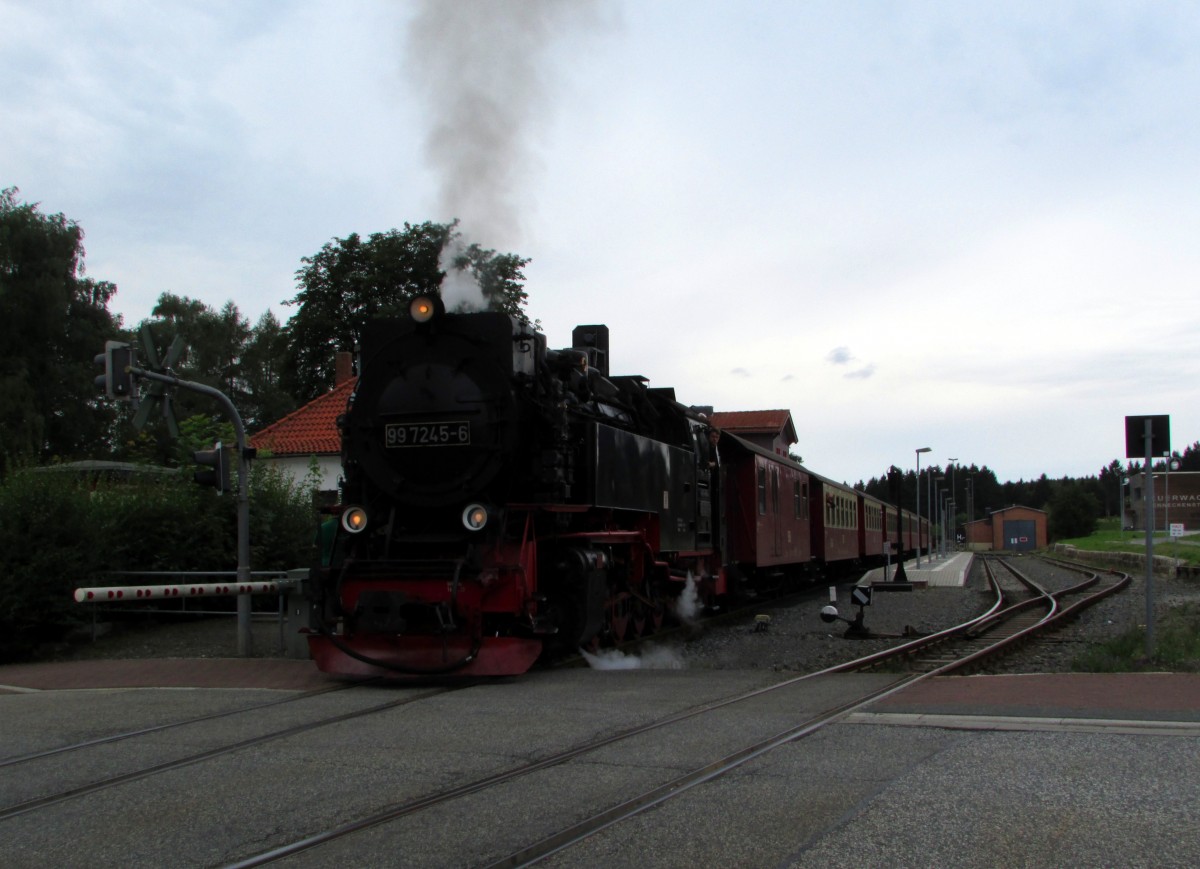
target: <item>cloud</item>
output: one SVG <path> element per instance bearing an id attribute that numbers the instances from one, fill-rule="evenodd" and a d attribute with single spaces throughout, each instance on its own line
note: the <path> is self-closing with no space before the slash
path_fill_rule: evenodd
<path id="1" fill-rule="evenodd" d="M 745 378 L 751 378 L 753 375 L 746 369 L 739 367 L 731 370 L 731 374 L 738 377 Z"/>
<path id="2" fill-rule="evenodd" d="M 826 360 L 834 365 L 847 365 L 855 359 L 848 347 L 843 346 L 839 346 L 830 351 L 826 356 Z"/>
<path id="3" fill-rule="evenodd" d="M 846 366 L 858 361 L 856 357 L 847 346 L 837 346 L 825 356 L 826 361 L 835 366 Z M 843 375 L 844 379 L 866 380 L 874 375 L 876 368 L 875 363 L 868 363 Z"/>

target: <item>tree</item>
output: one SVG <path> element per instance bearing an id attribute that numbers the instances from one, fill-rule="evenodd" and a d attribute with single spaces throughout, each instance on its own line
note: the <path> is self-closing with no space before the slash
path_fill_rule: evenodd
<path id="1" fill-rule="evenodd" d="M 1068 481 L 1058 486 L 1057 490 L 1048 503 L 1048 532 L 1052 540 L 1059 540 L 1087 536 L 1095 531 L 1100 508 L 1099 503 L 1092 493 L 1075 481 Z"/>
<path id="2" fill-rule="evenodd" d="M 445 224 L 425 223 L 373 234 L 364 241 L 357 233 L 326 243 L 315 256 L 303 258 L 304 267 L 296 272 L 298 294 L 283 304 L 298 307 L 286 327 L 289 352 L 284 384 L 290 393 L 307 402 L 332 387 L 336 352 L 357 347 L 364 322 L 371 318 L 403 315 L 413 297 L 438 293 L 449 267 L 465 268 L 476 280 L 488 307 L 524 319 L 523 268 L 529 261 L 513 254 L 498 254 L 475 245 L 463 245 L 456 222 Z M 443 251 L 460 248 L 450 263 L 443 263 Z"/>
<path id="3" fill-rule="evenodd" d="M 6 349 L 0 360 L 0 476 L 14 462 L 112 454 L 114 423 L 120 412 L 109 402 L 102 402 L 94 386 L 94 356 L 103 350 L 104 340 L 120 337 L 120 319 L 109 312 L 108 305 L 117 288 L 111 283 L 84 278 L 83 230 L 61 214 L 43 215 L 36 204 L 18 203 L 16 187 L 0 191 L 0 344 Z"/>
<path id="4" fill-rule="evenodd" d="M 284 388 L 284 373 L 288 355 L 286 330 L 269 309 L 261 315 L 243 349 L 241 372 L 245 390 L 245 404 L 239 408 L 248 431 L 256 431 L 276 421 L 296 408 L 299 402 Z"/>
<path id="5" fill-rule="evenodd" d="M 182 378 L 214 387 L 229 396 L 237 407 L 248 430 L 256 430 L 270 424 L 295 408 L 297 401 L 282 388 L 282 377 L 287 351 L 283 327 L 270 311 L 265 312 L 253 328 L 231 300 L 218 311 L 199 300 L 162 293 L 150 318 L 138 326 L 148 327 L 160 359 L 165 355 L 169 342 L 177 336 L 183 338 L 188 348 L 173 370 Z M 181 390 L 171 390 L 177 421 L 200 414 L 218 419 L 221 413 L 210 398 Z M 164 429 L 156 422 L 149 427 L 160 436 L 158 447 L 149 445 L 146 438 L 136 438 L 131 447 L 137 455 L 147 456 L 147 449 L 161 461 L 167 461 L 175 452 L 166 442 Z"/>

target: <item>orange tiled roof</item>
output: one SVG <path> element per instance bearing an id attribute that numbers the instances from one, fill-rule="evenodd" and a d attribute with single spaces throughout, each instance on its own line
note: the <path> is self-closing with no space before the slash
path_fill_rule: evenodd
<path id="1" fill-rule="evenodd" d="M 336 418 L 345 411 L 349 396 L 357 381 L 357 377 L 350 377 L 329 392 L 317 398 L 250 437 L 250 444 L 257 449 L 270 451 L 274 456 L 339 454 L 341 449 L 341 437 L 336 425 Z"/>
<path id="2" fill-rule="evenodd" d="M 796 443 L 797 437 L 790 411 L 778 409 L 772 410 L 713 412 L 711 419 L 712 425 L 717 428 L 735 433 L 764 434 L 774 436 L 782 434 L 791 443 Z"/>

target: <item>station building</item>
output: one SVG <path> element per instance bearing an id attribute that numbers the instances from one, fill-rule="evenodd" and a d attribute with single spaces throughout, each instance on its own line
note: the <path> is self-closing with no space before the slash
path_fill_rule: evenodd
<path id="1" fill-rule="evenodd" d="M 1184 472 L 1176 471 L 1171 473 L 1155 472 L 1152 477 L 1154 509 L 1154 523 L 1151 530 L 1166 531 L 1169 524 L 1182 524 L 1185 531 L 1200 530 L 1200 472 Z M 1129 475 L 1127 487 L 1123 490 L 1123 528 L 1145 531 L 1145 473 Z"/>
<path id="2" fill-rule="evenodd" d="M 976 551 L 1028 551 L 1045 548 L 1048 544 L 1047 513 L 1038 509 L 1016 505 L 991 512 L 986 518 L 965 524 L 966 546 Z"/>
<path id="3" fill-rule="evenodd" d="M 780 456 L 787 457 L 792 444 L 797 443 L 798 437 L 790 411 L 781 409 L 755 411 L 728 411 L 711 413 L 711 422 L 713 426 L 751 442 Z"/>

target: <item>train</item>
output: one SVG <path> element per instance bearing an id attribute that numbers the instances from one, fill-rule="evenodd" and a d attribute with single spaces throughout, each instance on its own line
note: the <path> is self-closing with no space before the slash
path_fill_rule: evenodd
<path id="1" fill-rule="evenodd" d="M 607 646 L 660 630 L 684 598 L 708 606 L 773 592 L 910 553 L 928 542 L 929 525 L 906 510 L 817 474 L 796 461 L 714 426 L 710 408 L 682 404 L 670 387 L 652 387 L 644 376 L 610 374 L 609 330 L 601 324 L 575 327 L 570 348 L 552 349 L 545 336 L 524 319 L 497 312 L 452 312 L 433 294 L 412 300 L 407 316 L 371 321 L 362 328 L 357 382 L 338 421 L 342 444 L 340 498 L 327 511 L 324 553 L 309 575 L 311 656 L 322 671 L 347 677 L 427 678 L 512 676 L 526 672 L 540 658 Z"/>

